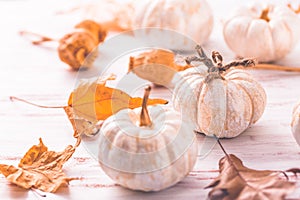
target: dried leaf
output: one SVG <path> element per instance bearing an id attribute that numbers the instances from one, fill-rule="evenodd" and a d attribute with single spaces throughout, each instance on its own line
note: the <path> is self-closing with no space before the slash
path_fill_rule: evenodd
<path id="1" fill-rule="evenodd" d="M 41 138 L 38 145 L 35 145 L 30 148 L 21 160 L 17 168 L 11 165 L 0 164 L 0 171 L 7 179 L 9 181 L 17 185 L 26 189 L 34 188 L 46 192 L 55 192 L 59 187 L 67 185 L 71 180 L 78 179 L 76 178 L 68 178 L 62 170 L 63 164 L 72 156 L 75 151 L 74 147 L 70 145 L 66 147 L 64 151 L 60 152 L 48 151 L 48 149 L 43 143 Z"/>
<path id="2" fill-rule="evenodd" d="M 187 63 L 181 64 L 177 63 L 175 57 L 174 53 L 171 51 L 160 49 L 156 49 L 150 51 L 144 52 L 134 57 L 130 57 L 129 67 L 128 71 L 134 73 L 141 78 L 147 80 L 156 84 L 161 85 L 167 86 L 171 81 L 173 77 L 176 72 L 184 70 L 192 66 L 185 64 Z"/>
<path id="3" fill-rule="evenodd" d="M 220 160 L 219 165 L 220 173 L 218 177 L 209 185 L 205 188 L 213 188 L 209 193 L 209 198 L 213 200 L 219 199 L 230 200 L 236 199 L 237 200 L 262 200 L 282 200 L 289 193 L 295 189 L 295 183 L 287 180 L 286 178 L 282 177 L 282 172 L 269 170 L 255 170 L 245 167 L 240 159 L 234 155 L 230 154 L 224 157 Z"/>
<path id="4" fill-rule="evenodd" d="M 92 67 L 93 63 L 98 55 L 98 50 L 96 47 L 105 40 L 108 31 L 105 26 L 96 22 L 92 20 L 86 19 L 75 25 L 73 31 L 66 34 L 61 38 L 59 40 L 28 31 L 19 31 L 20 35 L 25 36 L 31 40 L 32 44 L 37 45 L 41 45 L 45 42 L 50 42 L 50 41 L 59 43 L 57 49 L 60 60 L 64 62 L 69 65 L 72 69 L 76 70 L 88 68 Z"/>
<path id="5" fill-rule="evenodd" d="M 72 125 L 74 132 L 73 138 L 80 138 L 79 136 L 83 134 L 87 135 L 88 136 L 93 136 L 97 134 L 102 125 L 103 121 L 93 122 L 91 122 L 83 118 L 79 117 L 75 115 L 72 107 L 66 106 L 64 109 Z"/>
<path id="6" fill-rule="evenodd" d="M 113 114 L 124 108 L 128 108 L 132 109 L 141 106 L 142 102 L 142 98 L 137 97 L 133 98 L 124 92 L 118 89 L 111 88 L 106 86 L 106 80 L 113 80 L 115 76 L 110 76 L 106 77 L 103 77 L 99 79 L 89 80 L 83 80 L 79 85 L 71 94 L 69 98 L 68 104 L 72 109 L 67 110 L 72 111 L 74 115 L 73 119 L 83 119 L 88 121 L 91 123 L 96 123 L 100 120 L 104 120 Z M 161 99 L 149 99 L 148 105 L 160 104 L 164 104 L 169 103 L 165 100 Z"/>

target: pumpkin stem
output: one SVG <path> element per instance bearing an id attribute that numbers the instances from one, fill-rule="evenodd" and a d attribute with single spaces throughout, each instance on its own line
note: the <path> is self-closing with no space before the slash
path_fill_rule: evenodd
<path id="1" fill-rule="evenodd" d="M 147 103 L 151 89 L 150 85 L 149 87 L 148 85 L 145 89 L 142 105 L 142 108 L 140 116 L 140 126 L 148 126 L 148 127 L 152 125 L 152 124 L 148 111 L 147 107 Z"/>
<path id="2" fill-rule="evenodd" d="M 264 20 L 268 22 L 270 21 L 270 18 L 268 17 L 269 11 L 269 9 L 267 8 L 263 10 L 261 14 L 260 19 Z"/>
<path id="3" fill-rule="evenodd" d="M 197 45 L 195 48 L 199 56 L 200 57 L 195 56 L 187 57 L 185 60 L 188 65 L 189 65 L 193 62 L 195 61 L 197 62 L 201 62 L 205 64 L 208 68 L 210 68 L 214 67 L 214 66 L 213 62 L 209 59 L 200 45 Z"/>
<path id="4" fill-rule="evenodd" d="M 220 69 L 221 71 L 225 71 L 231 68 L 232 67 L 242 66 L 245 67 L 254 67 L 256 63 L 257 62 L 253 59 L 242 59 L 244 60 L 233 61 L 227 64 Z"/>
<path id="5" fill-rule="evenodd" d="M 221 54 L 219 52 L 215 51 L 212 52 L 212 60 L 208 58 L 201 46 L 197 45 L 196 48 L 195 48 L 199 56 L 200 57 L 194 56 L 188 57 L 184 60 L 190 65 L 193 62 L 201 62 L 207 66 L 208 67 L 208 71 L 209 73 L 214 72 L 223 72 L 229 69 L 229 68 L 238 66 L 249 67 L 255 65 L 255 60 L 251 59 L 246 59 L 239 61 L 234 61 L 229 63 L 225 65 L 223 65 L 223 58 Z"/>

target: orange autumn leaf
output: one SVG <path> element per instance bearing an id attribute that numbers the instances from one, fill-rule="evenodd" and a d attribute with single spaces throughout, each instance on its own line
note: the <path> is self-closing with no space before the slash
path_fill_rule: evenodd
<path id="1" fill-rule="evenodd" d="M 68 105 L 72 110 L 76 116 L 82 118 L 91 122 L 96 122 L 100 120 L 104 120 L 115 113 L 122 109 L 127 108 L 133 109 L 142 106 L 142 98 L 136 97 L 132 97 L 126 93 L 119 89 L 111 88 L 106 86 L 106 80 L 113 80 L 115 76 L 110 76 L 108 77 L 103 77 L 99 79 L 93 80 L 83 80 L 75 90 L 71 94 L 69 98 Z M 148 105 L 163 104 L 169 103 L 165 100 L 161 99 L 149 99 Z"/>
<path id="2" fill-rule="evenodd" d="M 70 145 L 66 147 L 64 151 L 60 152 L 48 151 L 48 149 L 43 143 L 41 138 L 38 145 L 35 145 L 30 148 L 21 160 L 17 168 L 11 165 L 0 164 L 0 171 L 7 179 L 9 181 L 23 188 L 28 189 L 34 188 L 46 192 L 54 192 L 62 186 L 66 186 L 71 181 L 78 178 L 67 178 L 62 169 L 64 163 L 72 156 L 75 151 L 75 147 Z"/>
<path id="3" fill-rule="evenodd" d="M 135 68 L 141 65 L 148 64 L 158 64 L 165 65 L 171 68 L 172 68 L 176 71 L 182 71 L 186 69 L 191 67 L 191 66 L 186 64 L 182 65 L 181 65 L 175 61 L 175 55 L 172 51 L 168 50 L 160 49 L 154 49 L 156 50 L 147 51 L 140 54 L 139 55 L 130 57 L 129 67 L 129 71 L 133 70 Z"/>
<path id="4" fill-rule="evenodd" d="M 153 50 L 144 52 L 136 56 L 131 56 L 129 63 L 128 72 L 132 72 L 141 78 L 147 80 L 156 84 L 161 85 L 167 86 L 171 81 L 175 73 L 179 72 L 191 67 L 191 66 L 185 63 L 184 64 L 176 62 L 176 57 L 174 53 L 170 50 L 158 49 Z"/>

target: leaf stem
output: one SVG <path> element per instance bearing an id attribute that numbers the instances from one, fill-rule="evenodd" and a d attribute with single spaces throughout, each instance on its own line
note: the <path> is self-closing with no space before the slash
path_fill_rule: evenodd
<path id="1" fill-rule="evenodd" d="M 151 89 L 150 85 L 149 87 L 148 85 L 145 89 L 142 105 L 142 108 L 140 116 L 140 126 L 148 126 L 148 127 L 152 125 L 152 124 L 148 111 L 147 107 L 147 103 Z"/>
<path id="2" fill-rule="evenodd" d="M 229 156 L 225 149 L 221 143 L 219 138 L 215 135 L 214 136 L 216 139 L 220 147 L 226 156 Z"/>
<path id="3" fill-rule="evenodd" d="M 54 109 L 59 108 L 65 108 L 65 106 L 47 106 L 36 104 L 20 98 L 14 96 L 10 96 L 10 100 L 13 101 L 19 101 L 33 106 L 43 108 L 56 108 Z"/>
<path id="4" fill-rule="evenodd" d="M 300 72 L 300 67 L 283 66 L 279 65 L 271 64 L 269 64 L 260 63 L 256 65 L 251 68 L 251 66 L 249 69 L 266 70 L 285 71 L 292 72 Z"/>
<path id="5" fill-rule="evenodd" d="M 28 36 L 29 40 L 33 43 L 31 44 L 38 45 L 39 45 L 44 42 L 56 41 L 58 40 L 45 36 L 44 36 L 40 34 L 35 33 L 28 31 L 21 31 L 18 33 L 22 36 Z M 30 39 L 33 37 L 39 38 L 36 40 Z"/>

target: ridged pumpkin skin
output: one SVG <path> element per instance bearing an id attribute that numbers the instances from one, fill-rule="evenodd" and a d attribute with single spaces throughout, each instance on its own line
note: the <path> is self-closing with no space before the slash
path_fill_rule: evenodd
<path id="1" fill-rule="evenodd" d="M 202 44 L 207 41 L 212 31 L 213 25 L 213 14 L 211 9 L 206 0 L 189 0 L 185 1 L 179 0 L 144 0 L 138 2 L 136 6 L 136 13 L 133 25 L 134 28 L 155 28 L 171 30 L 177 32 L 177 35 L 167 32 L 167 35 L 159 34 L 150 30 L 144 31 L 145 35 L 153 35 L 153 40 L 160 40 L 163 44 L 168 43 L 167 47 L 173 49 L 175 48 L 180 49 L 188 49 L 193 48 L 195 44 Z M 178 33 L 182 34 L 182 37 L 178 36 Z"/>
<path id="2" fill-rule="evenodd" d="M 182 111 L 184 116 L 189 116 L 191 121 L 195 123 L 197 127 L 197 131 L 201 132 L 209 136 L 215 135 L 220 138 L 231 138 L 237 136 L 247 129 L 252 124 L 256 122 L 263 114 L 266 104 L 266 95 L 264 90 L 260 84 L 252 78 L 250 74 L 241 69 L 230 69 L 222 74 L 222 79 L 218 78 L 214 78 L 206 84 L 205 79 L 209 74 L 205 66 L 201 65 L 198 67 L 191 68 L 179 73 L 175 86 L 172 99 L 175 110 Z"/>
<path id="3" fill-rule="evenodd" d="M 174 185 L 185 177 L 193 168 L 197 158 L 197 140 L 192 127 L 188 124 L 182 121 L 180 113 L 163 106 L 148 107 L 149 114 L 152 120 L 152 127 L 141 127 L 138 125 L 140 113 L 140 109 L 125 109 L 110 117 L 105 121 L 101 129 L 99 147 L 99 152 L 98 156 L 100 165 L 106 174 L 119 184 L 124 187 L 135 190 L 148 191 L 158 191 Z"/>
<path id="4" fill-rule="evenodd" d="M 287 55 L 296 45 L 300 37 L 300 18 L 291 9 L 286 6 L 280 5 L 270 5 L 264 6 L 260 4 L 256 4 L 252 6 L 245 6 L 239 7 L 230 19 L 225 22 L 223 30 L 223 34 L 225 41 L 230 49 L 235 52 L 238 56 L 254 58 L 262 62 L 268 62 L 277 60 Z M 265 19 L 261 18 L 261 15 L 267 11 Z"/>
<path id="5" fill-rule="evenodd" d="M 300 145 L 300 102 L 294 107 L 293 111 L 291 127 L 292 128 L 292 132 L 294 136 L 294 137 L 299 145 Z"/>

